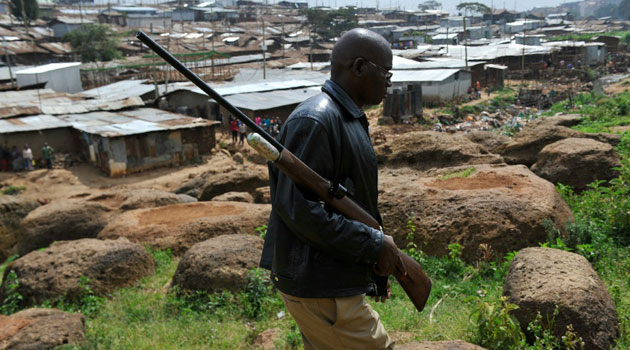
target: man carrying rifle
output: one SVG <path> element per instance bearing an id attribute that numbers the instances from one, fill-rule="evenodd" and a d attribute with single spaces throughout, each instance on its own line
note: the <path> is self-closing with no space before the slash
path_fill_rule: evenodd
<path id="1" fill-rule="evenodd" d="M 279 291 L 288 310 L 296 321 L 302 333 L 305 349 L 393 349 L 393 343 L 380 321 L 379 315 L 365 302 L 364 295 L 372 295 L 379 301 L 385 301 L 390 294 L 387 276 L 405 269 L 399 251 L 391 237 L 362 223 L 347 218 L 323 203 L 309 191 L 303 189 L 272 165 L 270 169 L 272 208 L 260 266 L 272 270 L 272 281 Z M 377 206 L 377 167 L 375 154 L 370 141 L 367 118 L 361 107 L 380 104 L 391 82 L 392 55 L 389 43 L 380 35 L 364 29 L 353 29 L 342 36 L 333 48 L 331 79 L 325 83 L 320 94 L 305 101 L 296 108 L 283 126 L 278 139 L 287 149 L 323 177 L 346 188 L 349 196 L 381 223 Z"/>

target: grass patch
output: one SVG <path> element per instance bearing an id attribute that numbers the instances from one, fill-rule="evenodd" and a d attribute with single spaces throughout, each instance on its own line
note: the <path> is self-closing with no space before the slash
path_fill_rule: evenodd
<path id="1" fill-rule="evenodd" d="M 25 190 L 26 190 L 26 187 L 24 186 L 6 186 L 8 187 L 4 187 L 1 192 L 4 195 L 16 195 Z"/>
<path id="2" fill-rule="evenodd" d="M 447 180 L 455 178 L 466 178 L 475 173 L 476 169 L 476 168 L 472 167 L 457 171 L 453 171 L 442 174 L 439 178 L 441 180 Z"/>

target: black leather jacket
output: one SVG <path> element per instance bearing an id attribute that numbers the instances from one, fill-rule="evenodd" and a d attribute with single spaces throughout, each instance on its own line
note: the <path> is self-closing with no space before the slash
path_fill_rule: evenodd
<path id="1" fill-rule="evenodd" d="M 387 279 L 373 275 L 372 269 L 383 245 L 383 233 L 357 221 L 345 218 L 307 191 L 303 190 L 274 166 L 269 165 L 272 207 L 260 266 L 271 270 L 273 283 L 281 292 L 298 297 L 337 297 L 357 295 L 362 293 L 384 295 Z M 339 85 L 329 80 L 322 87 L 322 93 L 305 101 L 296 108 L 285 123 L 278 138 L 284 146 L 324 178 L 344 185 L 351 192 L 351 197 L 381 222 L 377 207 L 377 167 L 375 154 L 368 133 L 366 116 Z"/>

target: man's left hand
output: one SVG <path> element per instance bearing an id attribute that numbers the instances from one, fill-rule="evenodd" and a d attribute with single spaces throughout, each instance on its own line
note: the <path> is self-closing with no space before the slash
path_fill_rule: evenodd
<path id="1" fill-rule="evenodd" d="M 389 280 L 387 282 L 387 294 L 382 296 L 373 296 L 373 299 L 377 302 L 384 302 L 391 297 L 391 286 Z"/>

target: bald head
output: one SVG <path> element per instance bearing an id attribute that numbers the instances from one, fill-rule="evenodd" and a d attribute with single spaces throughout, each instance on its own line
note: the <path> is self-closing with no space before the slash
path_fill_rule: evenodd
<path id="1" fill-rule="evenodd" d="M 363 57 L 374 62 L 380 62 L 384 59 L 387 60 L 388 56 L 391 57 L 391 51 L 389 42 L 379 34 L 369 30 L 361 28 L 356 28 L 347 32 L 338 40 L 333 49 L 331 60 L 331 74 L 333 79 L 344 71 L 348 70 L 351 65 L 353 60 L 358 57 Z"/>

